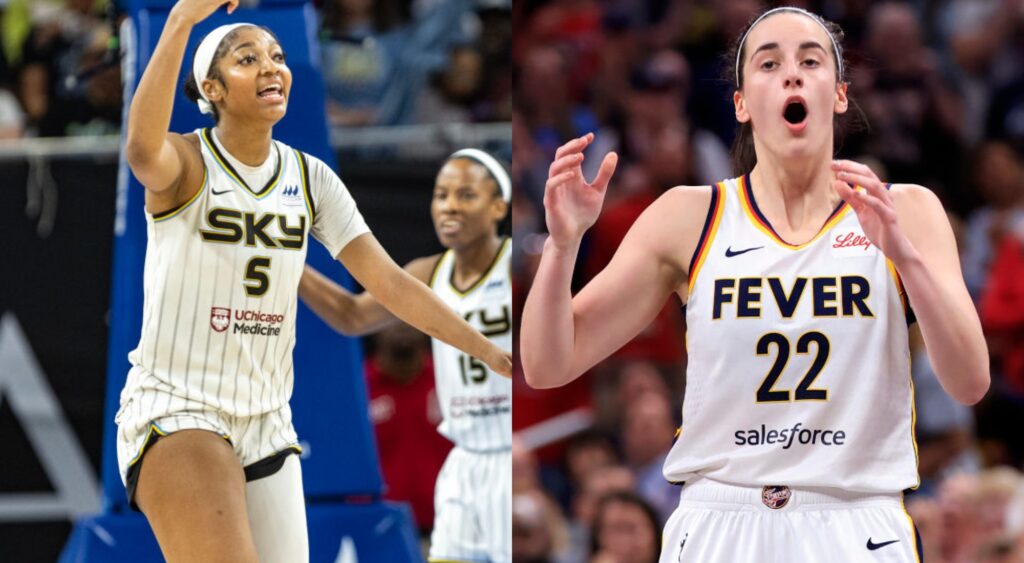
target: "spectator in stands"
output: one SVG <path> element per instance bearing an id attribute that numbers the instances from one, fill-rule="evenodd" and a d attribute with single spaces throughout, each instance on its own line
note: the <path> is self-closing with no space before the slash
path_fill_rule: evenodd
<path id="1" fill-rule="evenodd" d="M 518 563 L 553 563 L 559 560 L 559 556 L 563 551 L 567 542 L 567 531 L 565 521 L 556 505 L 538 489 L 527 492 L 514 494 L 512 501 L 512 558 Z"/>
<path id="2" fill-rule="evenodd" d="M 430 533 L 434 517 L 434 482 L 452 445 L 435 430 L 441 418 L 434 387 L 433 366 L 430 356 L 427 337 L 403 323 L 382 330 L 374 339 L 374 353 L 365 361 L 370 401 L 370 417 L 374 426 L 386 488 L 386 498 L 407 501 L 411 504 L 416 522 L 422 534 Z"/>
<path id="3" fill-rule="evenodd" d="M 469 0 L 455 0 L 433 3 L 411 22 L 401 17 L 398 2 L 362 0 L 330 0 L 324 4 L 322 53 L 328 116 L 333 126 L 383 125 L 409 123 L 415 116 L 417 98 L 430 73 L 447 65 L 449 49 L 454 45 L 475 39 L 458 25 L 470 6 Z"/>
<path id="4" fill-rule="evenodd" d="M 948 86 L 939 72 L 938 56 L 925 45 L 920 23 L 909 4 L 886 2 L 872 6 L 868 20 L 867 47 L 870 63 L 855 68 L 851 81 L 851 97 L 858 101 L 866 113 L 871 129 L 864 147 L 873 155 L 881 159 L 892 178 L 915 178 L 941 194 L 950 186 L 949 182 L 959 170 L 960 159 L 956 158 L 961 148 L 959 142 L 962 126 L 962 98 Z"/>
<path id="5" fill-rule="evenodd" d="M 111 31 L 103 19 L 96 14 L 94 0 L 66 0 L 64 10 L 34 24 L 23 50 L 24 63 L 19 84 L 20 96 L 30 122 L 41 136 L 59 136 L 73 134 L 99 134 L 114 133 L 119 130 L 122 110 L 119 65 L 101 66 L 109 60 L 107 50 Z"/>
<path id="6" fill-rule="evenodd" d="M 668 397 L 663 394 L 645 393 L 626 405 L 626 413 L 621 437 L 623 451 L 627 462 L 636 475 L 637 493 L 655 508 L 662 522 L 666 521 L 679 504 L 679 488 L 667 482 L 664 477 L 662 468 L 667 454 L 673 443 L 677 426 Z"/>
<path id="7" fill-rule="evenodd" d="M 1019 155 L 1005 142 L 991 141 L 983 144 L 974 152 L 972 181 L 975 190 L 983 199 L 983 205 L 968 216 L 962 255 L 965 282 L 976 303 L 981 299 L 981 295 L 987 284 L 992 261 L 995 255 L 995 250 L 1002 240 L 1004 235 L 1019 225 L 1024 227 L 1024 166 Z"/>
<path id="8" fill-rule="evenodd" d="M 987 288 L 980 305 L 981 320 L 992 342 L 992 348 L 1001 361 L 1002 373 L 1007 392 L 1014 394 L 1016 401 L 1016 413 L 1006 413 L 1016 418 L 1020 416 L 1020 405 L 1024 397 L 1024 221 L 1018 221 L 1013 230 L 1005 234 L 999 244 Z M 1012 424 L 1012 420 L 1007 420 L 1015 429 L 1013 433 L 1019 438 L 1019 424 Z"/>
<path id="9" fill-rule="evenodd" d="M 591 563 L 657 563 L 661 547 L 661 523 L 654 509 L 642 498 L 631 492 L 621 491 L 608 494 L 600 500 L 594 520 L 592 536 L 592 552 Z"/>
<path id="10" fill-rule="evenodd" d="M 594 470 L 585 475 L 581 489 L 572 502 L 572 518 L 569 525 L 569 546 L 567 550 L 567 558 L 571 561 L 584 561 L 592 550 L 591 529 L 594 524 L 599 503 L 604 496 L 616 492 L 628 492 L 634 490 L 636 483 L 633 473 L 623 465 L 613 465 Z"/>

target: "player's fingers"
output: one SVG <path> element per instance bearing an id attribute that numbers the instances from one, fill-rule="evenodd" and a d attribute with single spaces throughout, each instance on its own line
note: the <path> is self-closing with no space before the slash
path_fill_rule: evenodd
<path id="1" fill-rule="evenodd" d="M 566 183 L 578 176 L 578 172 L 574 169 L 570 169 L 562 172 L 555 176 L 550 177 L 546 183 L 545 188 L 547 190 L 552 190 L 558 186 Z"/>
<path id="2" fill-rule="evenodd" d="M 228 3 L 227 12 L 229 15 L 233 13 L 237 8 L 240 0 L 229 0 Z"/>
<path id="3" fill-rule="evenodd" d="M 603 193 L 605 191 L 617 165 L 618 155 L 614 151 L 607 154 L 602 162 L 597 175 L 591 185 Z"/>
<path id="4" fill-rule="evenodd" d="M 574 139 L 560 146 L 556 151 L 555 158 L 556 160 L 564 155 L 582 151 L 593 139 L 593 133 L 588 133 L 588 134 Z"/>
<path id="5" fill-rule="evenodd" d="M 861 199 L 856 196 L 857 192 L 844 181 L 836 180 L 834 183 L 834 187 L 841 198 L 849 204 L 853 208 L 855 212 L 859 214 L 862 210 L 865 204 Z"/>
<path id="6" fill-rule="evenodd" d="M 868 176 L 858 173 L 846 171 L 841 171 L 837 173 L 839 179 L 862 187 L 871 195 L 877 198 L 884 203 L 891 206 L 892 202 L 888 195 L 887 191 L 878 179 L 874 175 Z"/>
<path id="7" fill-rule="evenodd" d="M 892 222 L 896 217 L 895 211 L 887 204 L 869 193 L 865 190 L 857 190 L 855 197 L 862 202 L 864 206 L 872 209 L 884 222 Z"/>
<path id="8" fill-rule="evenodd" d="M 559 174 L 569 168 L 578 168 L 585 157 L 580 153 L 563 156 L 557 159 L 549 166 L 549 176 L 554 176 Z"/>
<path id="9" fill-rule="evenodd" d="M 854 182 L 867 188 L 869 192 L 887 203 L 891 203 L 891 199 L 888 194 L 884 184 L 870 167 L 862 163 L 848 160 L 838 160 L 832 162 L 832 169 L 838 174 L 847 173 L 853 176 L 860 176 L 866 180 L 853 180 Z"/>

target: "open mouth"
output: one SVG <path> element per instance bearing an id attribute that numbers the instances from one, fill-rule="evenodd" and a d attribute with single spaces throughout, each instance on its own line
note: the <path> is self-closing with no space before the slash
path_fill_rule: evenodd
<path id="1" fill-rule="evenodd" d="M 263 98 L 261 99 L 276 100 L 283 99 L 283 90 L 280 84 L 271 84 L 258 91 L 258 97 Z"/>
<path id="2" fill-rule="evenodd" d="M 807 109 L 802 99 L 793 99 L 788 101 L 785 106 L 783 116 L 787 123 L 794 125 L 797 125 L 803 122 L 807 116 Z"/>

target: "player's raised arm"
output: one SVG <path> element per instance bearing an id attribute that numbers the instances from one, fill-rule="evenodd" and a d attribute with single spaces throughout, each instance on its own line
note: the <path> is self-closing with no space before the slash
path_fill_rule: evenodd
<path id="1" fill-rule="evenodd" d="M 344 247 L 337 257 L 367 291 L 395 316 L 428 335 L 443 341 L 483 361 L 495 372 L 507 377 L 511 376 L 511 354 L 500 349 L 451 310 L 423 283 L 395 264 L 372 234 L 366 233 L 354 239 Z"/>
<path id="2" fill-rule="evenodd" d="M 300 280 L 298 292 L 300 297 L 322 320 L 336 331 L 347 336 L 361 336 L 377 332 L 396 322 L 397 318 L 368 292 L 354 294 L 313 268 L 307 265 Z M 418 280 L 427 283 L 433 266 L 438 261 L 438 255 L 414 260 L 405 266 L 405 270 Z"/>
<path id="3" fill-rule="evenodd" d="M 582 235 L 597 219 L 616 160 L 614 153 L 606 156 L 594 183 L 587 184 L 582 175 L 583 150 L 594 138 L 589 134 L 559 147 L 550 169 L 545 196 L 546 219 L 550 234 L 524 308 L 520 338 L 520 352 L 527 381 L 533 387 L 556 387 L 568 383 L 623 345 L 653 319 L 671 293 L 684 285 L 686 280 L 686 257 L 691 255 L 710 201 L 710 191 L 706 188 L 677 188 L 668 192 L 644 212 L 630 230 L 609 265 L 574 298 L 569 287 Z"/>
<path id="4" fill-rule="evenodd" d="M 151 192 L 164 192 L 178 188 L 188 157 L 188 144 L 179 134 L 168 132 L 176 87 L 189 36 L 194 25 L 203 20 L 226 3 L 230 14 L 237 6 L 239 0 L 182 0 L 172 8 L 152 57 L 143 74 L 131 102 L 128 118 L 125 156 L 133 172 L 142 184 Z M 195 161 L 199 158 L 196 150 Z"/>

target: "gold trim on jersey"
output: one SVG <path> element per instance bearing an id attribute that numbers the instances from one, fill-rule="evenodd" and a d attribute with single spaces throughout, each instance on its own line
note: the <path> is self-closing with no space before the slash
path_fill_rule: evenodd
<path id="1" fill-rule="evenodd" d="M 224 172 L 246 191 L 252 195 L 257 199 L 263 199 L 272 192 L 282 175 L 283 161 L 276 143 L 272 141 L 272 145 L 278 156 L 275 172 L 271 178 L 263 188 L 258 192 L 251 189 L 248 185 L 234 169 L 230 163 L 223 155 L 217 147 L 212 137 L 212 129 L 208 128 L 203 128 L 201 132 L 200 136 L 210 151 L 214 159 Z"/>
<path id="2" fill-rule="evenodd" d="M 726 193 L 724 182 L 720 182 L 711 187 L 712 195 L 707 218 L 700 237 L 697 248 L 691 260 L 690 270 L 688 274 L 688 294 L 692 293 L 697 276 L 715 237 L 724 212 Z"/>
<path id="3" fill-rule="evenodd" d="M 310 220 L 310 229 L 315 221 L 315 207 L 310 188 L 309 181 L 308 164 L 305 156 L 298 150 L 293 148 L 300 171 L 300 173 L 305 201 Z"/>
<path id="4" fill-rule="evenodd" d="M 172 218 L 178 215 L 182 212 L 198 199 L 201 194 L 206 190 L 208 179 L 208 171 L 204 164 L 203 177 L 203 182 L 201 188 L 187 201 L 181 205 L 163 212 L 152 215 L 154 222 L 161 222 Z"/>
<path id="5" fill-rule="evenodd" d="M 475 282 L 474 282 L 465 290 L 460 290 L 456 285 L 454 279 L 455 271 L 455 267 L 453 262 L 449 278 L 449 287 L 460 297 L 464 297 L 468 295 L 478 288 L 488 277 L 505 252 L 511 245 L 511 238 L 505 237 L 498 251 L 488 266 Z M 448 250 L 446 254 L 452 251 Z"/>
<path id="6" fill-rule="evenodd" d="M 921 555 L 918 549 L 918 532 L 911 516 L 907 510 L 905 504 L 905 499 L 901 497 L 901 507 L 910 524 L 911 532 L 913 540 L 913 547 L 916 560 L 917 563 L 921 563 L 922 560 Z"/>
<path id="7" fill-rule="evenodd" d="M 444 252 L 440 254 L 437 260 L 433 266 L 429 279 L 428 286 L 434 289 L 434 283 L 435 285 L 437 275 L 445 258 L 451 251 L 446 249 Z"/>
<path id="8" fill-rule="evenodd" d="M 798 245 L 789 243 L 780 237 L 760 211 L 754 198 L 748 174 L 737 178 L 737 190 L 740 196 L 741 206 L 748 218 L 755 227 L 779 245 L 790 250 L 798 250 L 806 247 L 819 239 L 845 217 L 851 208 L 843 199 L 826 220 L 816 235 L 806 242 Z"/>

